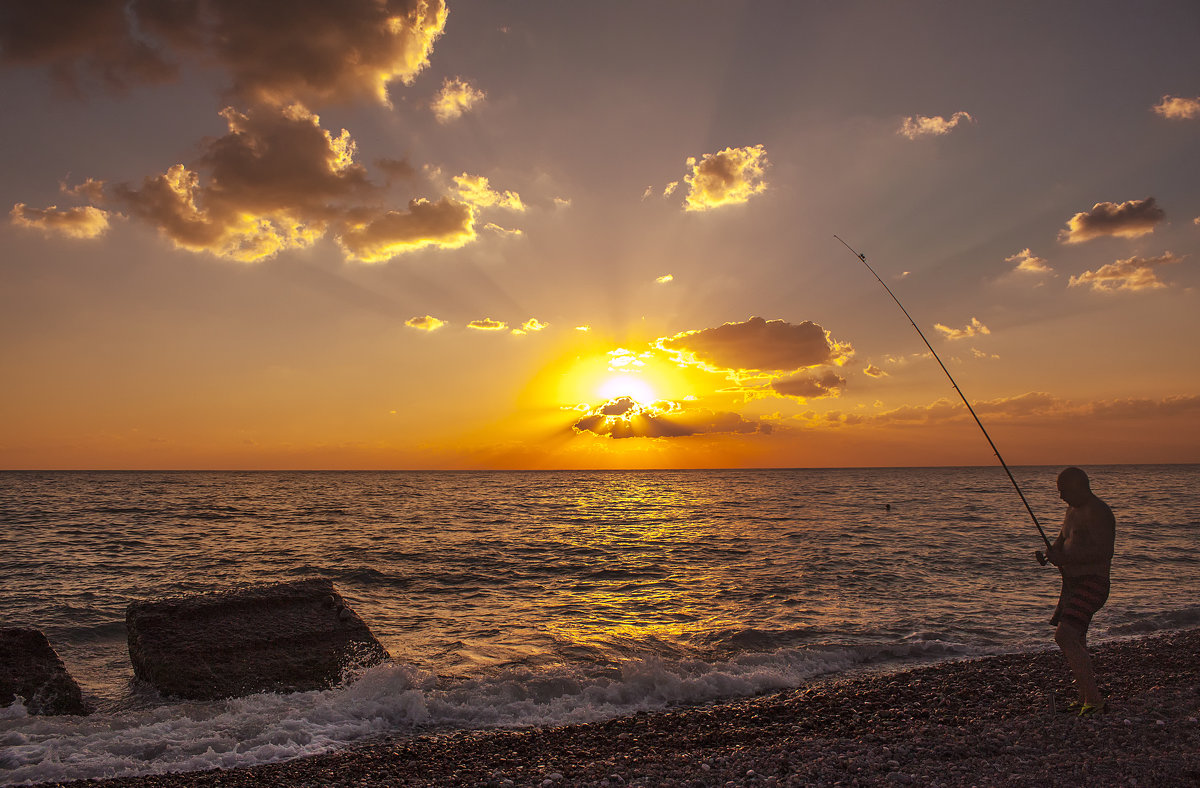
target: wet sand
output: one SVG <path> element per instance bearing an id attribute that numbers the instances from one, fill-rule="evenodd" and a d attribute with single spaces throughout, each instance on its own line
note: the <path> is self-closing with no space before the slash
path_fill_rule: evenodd
<path id="1" fill-rule="evenodd" d="M 1066 710 L 1075 695 L 1064 660 L 1057 651 L 1007 655 L 853 677 L 752 698 L 563 727 L 481 731 L 384 738 L 336 752 L 258 767 L 42 785 L 187 788 L 205 786 L 756 786 L 859 785 L 976 786 L 1200 786 L 1200 629 L 1104 644 L 1092 648 L 1101 687 L 1109 702 L 1105 714 L 1081 719 Z"/>

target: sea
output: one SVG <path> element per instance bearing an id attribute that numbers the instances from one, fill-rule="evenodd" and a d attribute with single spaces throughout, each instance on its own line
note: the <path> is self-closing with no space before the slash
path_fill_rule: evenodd
<path id="1" fill-rule="evenodd" d="M 340 749 L 371 738 L 497 727 L 568 724 L 684 705 L 700 705 L 872 671 L 890 671 L 921 663 L 1054 647 L 1049 620 L 1061 585 L 1056 570 L 1033 559 L 1042 539 L 1002 467 L 549 472 L 0 472 L 0 625 L 42 629 L 96 711 L 88 716 L 31 716 L 20 700 L 0 709 L 0 785 L 247 766 Z M 351 674 L 335 689 L 202 702 L 174 700 L 135 680 L 127 651 L 125 613 L 129 603 L 305 578 L 328 578 L 392 655 L 393 662 Z M 1087 466 L 1095 491 L 1113 507 L 1118 525 L 1111 598 L 1092 623 L 1093 642 L 1200 626 L 1200 465 Z M 1054 487 L 1058 467 L 1019 467 L 1012 472 L 1052 540 L 1066 510 Z"/>

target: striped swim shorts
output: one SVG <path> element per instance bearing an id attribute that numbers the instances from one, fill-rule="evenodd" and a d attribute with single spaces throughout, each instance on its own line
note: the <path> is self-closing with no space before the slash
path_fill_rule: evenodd
<path id="1" fill-rule="evenodd" d="M 1075 577 L 1064 577 L 1059 601 L 1050 623 L 1055 626 L 1061 621 L 1070 624 L 1082 632 L 1086 633 L 1092 617 L 1106 602 L 1110 589 L 1110 579 L 1096 574 Z"/>

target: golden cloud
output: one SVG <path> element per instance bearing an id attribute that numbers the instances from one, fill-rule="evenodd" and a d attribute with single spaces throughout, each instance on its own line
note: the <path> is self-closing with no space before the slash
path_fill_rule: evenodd
<path id="1" fill-rule="evenodd" d="M 405 325 L 414 329 L 427 332 L 432 332 L 446 325 L 446 321 L 437 318 L 430 315 L 416 316 L 405 321 Z"/>
<path id="2" fill-rule="evenodd" d="M 10 212 L 11 221 L 16 226 L 39 230 L 47 234 L 58 234 L 73 238 L 90 239 L 104 234 L 109 227 L 108 212 L 89 206 L 60 209 L 53 205 L 43 209 L 30 209 L 23 203 L 16 203 Z"/>
<path id="3" fill-rule="evenodd" d="M 442 88 L 431 103 L 431 107 L 438 122 L 445 124 L 460 117 L 486 98 L 485 92 L 477 89 L 461 78 L 444 78 Z"/>
<path id="4" fill-rule="evenodd" d="M 674 277 L 670 273 L 662 276 L 657 277 L 655 281 L 659 284 L 665 284 L 673 281 Z"/>
<path id="5" fill-rule="evenodd" d="M 482 331 L 501 331 L 507 329 L 507 325 L 505 322 L 493 320 L 490 318 L 484 318 L 471 321 L 467 324 L 469 328 Z"/>
<path id="6" fill-rule="evenodd" d="M 1160 280 L 1153 268 L 1159 266 L 1181 262 L 1182 258 L 1167 252 L 1158 257 L 1150 258 L 1135 256 L 1104 265 L 1095 271 L 1086 271 L 1079 275 L 1070 277 L 1068 286 L 1090 286 L 1093 290 L 1101 292 L 1113 292 L 1122 290 L 1133 291 L 1164 288 L 1168 286 Z"/>
<path id="7" fill-rule="evenodd" d="M 1106 236 L 1133 238 L 1153 232 L 1155 226 L 1165 218 L 1165 212 L 1158 207 L 1153 196 L 1142 200 L 1128 201 L 1121 203 L 1106 202 L 1096 203 L 1090 211 L 1077 213 L 1068 221 L 1066 229 L 1060 231 L 1058 237 L 1061 242 L 1072 244 Z"/>
<path id="8" fill-rule="evenodd" d="M 780 395 L 797 398 L 801 400 L 839 396 L 846 383 L 846 379 L 831 370 L 820 376 L 814 376 L 804 375 L 771 381 L 770 388 Z"/>
<path id="9" fill-rule="evenodd" d="M 647 405 L 626 396 L 612 399 L 592 408 L 587 408 L 582 416 L 571 425 L 571 430 L 577 434 L 587 433 L 615 439 L 632 438 L 677 438 L 704 434 L 727 433 L 741 434 L 770 433 L 773 427 L 768 423 L 746 419 L 739 414 L 731 412 L 716 412 L 700 409 L 688 410 L 682 403 L 673 401 L 660 401 Z"/>
<path id="10" fill-rule="evenodd" d="M 484 176 L 470 176 L 466 172 L 453 178 L 457 195 L 461 201 L 480 208 L 498 207 L 524 213 L 525 207 L 519 195 L 512 191 L 498 192 L 492 189 L 488 178 Z"/>
<path id="11" fill-rule="evenodd" d="M 492 190 L 487 177 L 464 174 L 453 179 L 456 198 L 412 198 L 404 211 L 376 204 L 382 193 L 355 159 L 356 145 L 345 129 L 335 136 L 320 126 L 320 117 L 297 104 L 284 107 L 258 107 L 244 113 L 229 107 L 220 113 L 228 125 L 228 134 L 206 142 L 195 165 L 176 164 L 161 174 L 145 178 L 140 185 L 117 184 L 107 194 L 131 215 L 153 225 L 179 248 L 244 261 L 260 261 L 289 249 L 307 247 L 328 233 L 339 243 L 347 259 L 378 263 L 407 252 L 430 247 L 453 249 L 477 240 L 478 209 L 495 206 L 523 212 L 524 206 L 516 192 Z M 80 238 L 100 233 L 106 213 L 94 207 L 34 212 L 22 205 L 12 213 L 14 223 L 71 231 Z M 103 183 L 90 180 L 64 191 L 100 202 L 105 196 Z M 488 228 L 509 236 L 522 233 L 489 224 Z"/>
<path id="12" fill-rule="evenodd" d="M 1182 120 L 1200 117 L 1200 97 L 1191 98 L 1175 97 L 1168 95 L 1164 95 L 1159 103 L 1153 107 L 1153 111 L 1165 118 Z"/>
<path id="13" fill-rule="evenodd" d="M 320 127 L 320 118 L 297 104 L 281 109 L 262 109 L 244 113 L 228 108 L 221 112 L 229 127 L 229 134 L 209 142 L 198 163 L 210 173 L 202 186 L 199 173 L 179 163 L 162 175 L 146 178 L 139 188 L 122 184 L 114 188 L 115 197 L 134 215 L 156 226 L 179 247 L 245 261 L 263 260 L 285 249 L 309 246 L 324 233 L 328 224 L 345 213 L 338 203 L 373 191 L 363 168 L 353 162 L 355 146 L 345 129 L 337 138 Z"/>
<path id="14" fill-rule="evenodd" d="M 1004 262 L 1013 263 L 1017 263 L 1013 271 L 1037 274 L 1052 273 L 1053 271 L 1046 260 L 1033 254 L 1028 247 L 1020 252 L 1006 258 Z"/>
<path id="15" fill-rule="evenodd" d="M 794 325 L 781 320 L 767 321 L 760 317 L 754 317 L 744 322 L 726 323 L 716 328 L 689 331 L 656 340 L 655 346 L 669 353 L 680 364 L 697 366 L 714 371 L 746 373 L 761 372 L 788 372 L 824 364 L 840 364 L 854 351 L 850 345 L 833 341 L 828 331 L 809 321 Z"/>
<path id="16" fill-rule="evenodd" d="M 972 337 L 979 335 L 987 335 L 991 333 L 989 328 L 982 324 L 977 318 L 973 317 L 967 325 L 960 329 L 953 328 L 936 322 L 934 326 L 947 340 L 955 340 Z"/>
<path id="17" fill-rule="evenodd" d="M 136 84 L 170 81 L 178 76 L 178 60 L 188 57 L 223 68 L 230 75 L 232 94 L 250 101 L 284 105 L 297 101 L 347 101 L 366 96 L 387 104 L 387 85 L 396 79 L 409 84 L 428 63 L 434 41 L 443 33 L 448 12 L 443 0 L 293 0 L 284 5 L 236 0 L 192 0 L 188 2 L 128 2 L 124 0 L 92 0 L 86 3 L 50 0 L 40 3 L 12 3 L 0 20 L 0 50 L 5 63 L 47 66 L 58 82 L 76 90 L 93 79 L 118 90 Z"/>
<path id="18" fill-rule="evenodd" d="M 476 239 L 477 235 L 474 227 L 476 215 L 472 206 L 446 198 L 432 202 L 422 197 L 409 202 L 407 211 L 359 212 L 359 221 L 348 222 L 337 238 L 348 258 L 370 263 L 387 261 L 401 254 L 430 247 L 449 249 L 459 248 Z"/>
<path id="19" fill-rule="evenodd" d="M 764 146 L 760 145 L 741 148 L 727 148 L 716 153 L 704 155 L 700 161 L 689 157 L 687 164 L 691 171 L 684 179 L 689 191 L 685 196 L 685 211 L 704 211 L 723 206 L 744 203 L 753 195 L 761 193 L 766 189 L 765 170 L 769 164 Z"/>
<path id="20" fill-rule="evenodd" d="M 970 114 L 964 111 L 957 111 L 949 119 L 939 116 L 928 117 L 919 115 L 906 117 L 897 133 L 911 140 L 926 136 L 939 136 L 946 135 L 963 121 L 975 122 Z"/>
<path id="21" fill-rule="evenodd" d="M 878 378 L 888 376 L 888 373 L 884 370 L 872 364 L 868 364 L 868 366 L 862 370 L 867 376 Z"/>

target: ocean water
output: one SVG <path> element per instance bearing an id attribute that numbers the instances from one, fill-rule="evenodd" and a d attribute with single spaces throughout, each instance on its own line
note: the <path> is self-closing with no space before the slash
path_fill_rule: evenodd
<path id="1" fill-rule="evenodd" d="M 1059 576 L 1031 558 L 1042 542 L 1001 468 L 973 468 L 592 472 L 0 473 L 0 624 L 42 629 L 98 711 L 89 717 L 34 717 L 19 702 L 0 710 L 0 784 L 249 765 L 331 750 L 371 736 L 446 729 L 567 723 L 797 686 L 850 671 L 891 669 L 921 661 L 1047 647 Z M 261 695 L 209 703 L 175 701 L 134 680 L 126 648 L 124 614 L 131 601 L 311 577 L 328 577 L 395 658 L 328 691 Z M 1093 624 L 1093 640 L 1200 625 L 1200 465 L 1088 467 L 1095 489 L 1115 510 L 1119 529 L 1112 596 Z M 1055 490 L 1056 467 L 1013 469 L 1051 539 L 1065 509 Z"/>

